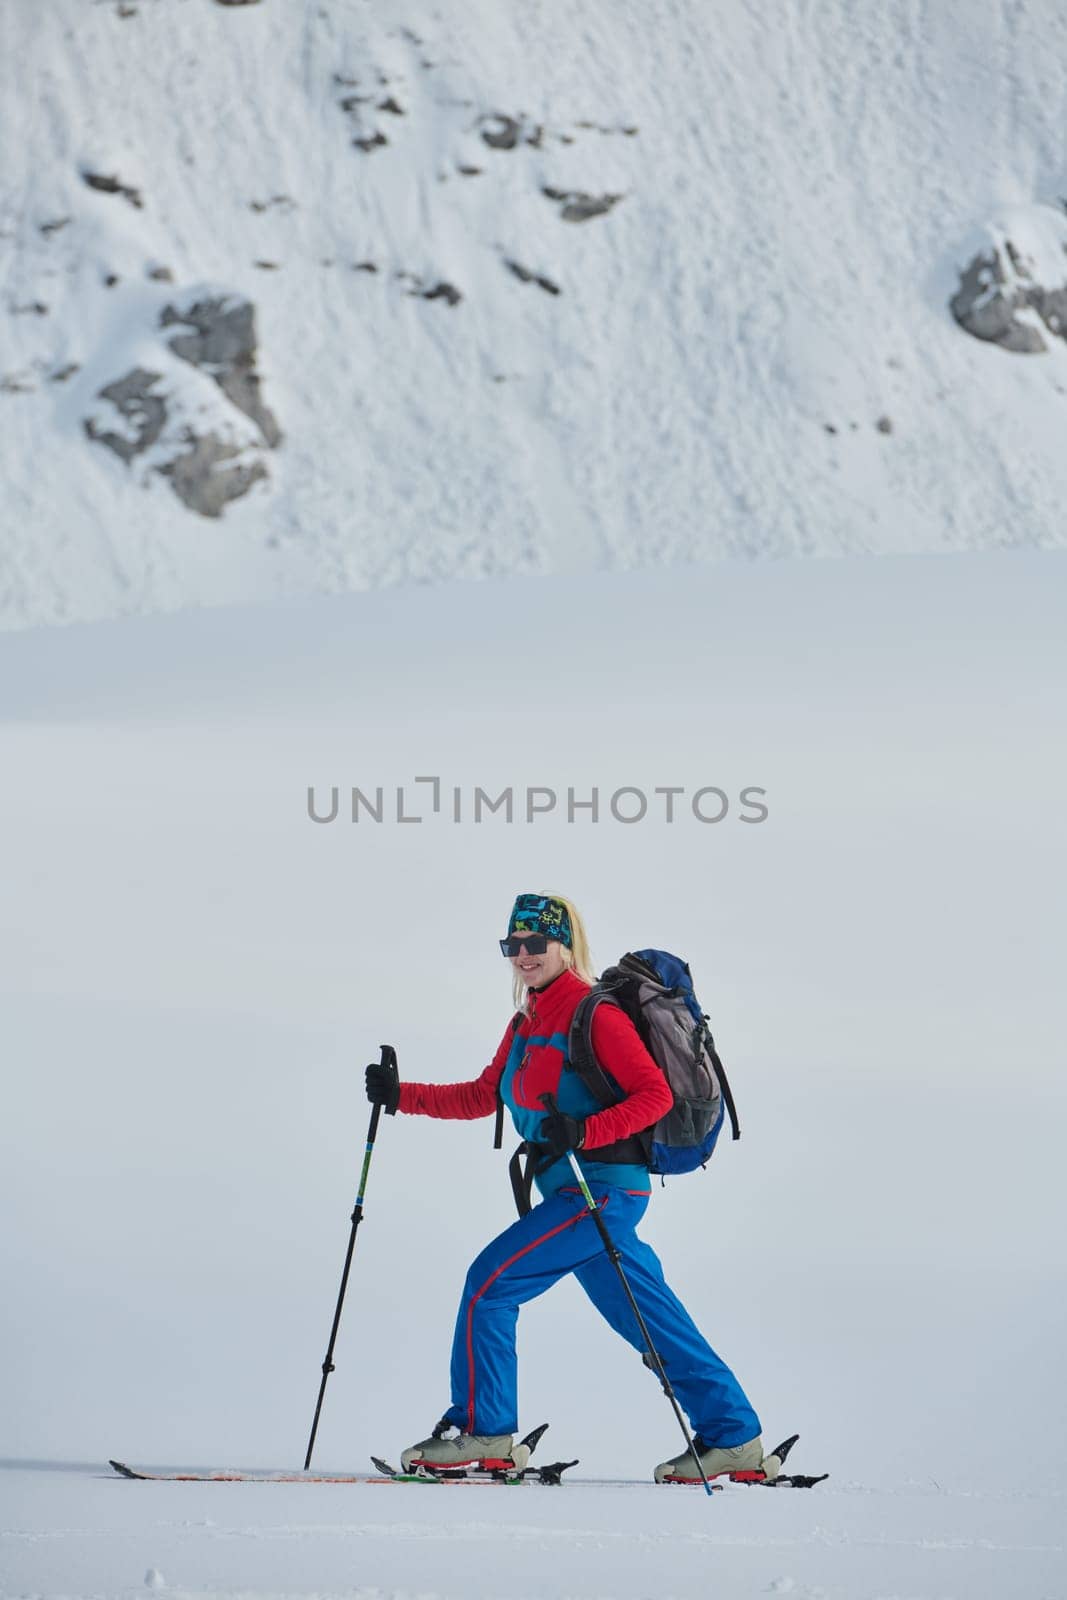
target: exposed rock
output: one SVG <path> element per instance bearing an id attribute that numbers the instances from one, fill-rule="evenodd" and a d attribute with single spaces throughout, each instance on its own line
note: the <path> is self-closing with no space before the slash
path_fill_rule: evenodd
<path id="1" fill-rule="evenodd" d="M 430 288 L 417 291 L 421 298 L 432 301 L 443 298 L 451 308 L 460 303 L 463 297 L 461 292 L 453 285 L 444 281 L 439 281 Z"/>
<path id="2" fill-rule="evenodd" d="M 138 467 L 144 485 L 161 475 L 186 507 L 212 519 L 258 482 L 269 479 L 264 447 L 276 448 L 282 437 L 276 420 L 263 402 L 256 366 L 255 307 L 242 297 L 202 293 L 187 304 L 168 305 L 160 315 L 159 326 L 176 330 L 159 350 L 159 366 L 154 371 L 138 364 L 97 393 L 97 404 L 83 422 L 87 438 L 108 447 L 128 468 Z M 130 335 L 134 350 L 143 346 L 144 333 L 133 328 Z M 76 367 L 53 374 L 53 381 L 63 381 Z"/>
<path id="3" fill-rule="evenodd" d="M 583 192 L 563 191 L 544 185 L 541 192 L 548 198 L 561 205 L 560 215 L 563 220 L 574 222 L 581 222 L 608 213 L 624 197 L 620 194 L 608 194 L 593 196 Z"/>
<path id="4" fill-rule="evenodd" d="M 239 363 L 253 364 L 256 355 L 255 310 L 251 302 L 233 296 L 198 300 L 183 310 L 168 304 L 160 314 L 159 325 L 164 328 L 179 327 L 192 331 L 174 334 L 169 341 L 170 347 L 180 358 L 195 366 L 213 369 L 229 368 Z"/>
<path id="5" fill-rule="evenodd" d="M 987 242 L 960 272 L 960 287 L 950 300 L 950 311 L 959 325 L 976 337 L 1016 353 L 1042 353 L 1049 348 L 1044 331 L 1067 341 L 1067 220 L 1053 207 L 1037 205 L 1013 211 L 1009 224 L 987 228 Z"/>
<path id="6" fill-rule="evenodd" d="M 561 289 L 555 282 L 546 276 L 536 273 L 510 258 L 504 258 L 504 264 L 511 273 L 522 282 L 536 284 L 552 295 L 557 296 L 561 293 Z"/>
<path id="7" fill-rule="evenodd" d="M 255 309 L 251 302 L 235 297 L 198 300 L 184 311 L 168 305 L 160 315 L 160 327 L 178 326 L 191 331 L 174 334 L 169 341 L 170 348 L 181 359 L 206 372 L 234 405 L 255 423 L 267 445 L 273 449 L 282 441 L 281 431 L 273 415 L 263 402 L 260 391 L 260 379 L 255 370 L 256 352 Z"/>
<path id="8" fill-rule="evenodd" d="M 129 431 L 125 434 L 99 428 L 91 417 L 83 424 L 89 438 L 108 447 L 128 465 L 134 458 L 148 449 L 160 438 L 167 420 L 167 408 L 163 396 L 151 392 L 162 379 L 162 374 L 138 367 L 99 391 L 99 398 L 110 402 L 129 425 Z"/>
<path id="9" fill-rule="evenodd" d="M 68 363 L 51 374 L 50 375 L 49 381 L 54 382 L 66 382 L 80 370 L 80 363 Z"/>
<path id="10" fill-rule="evenodd" d="M 174 279 L 174 275 L 171 269 L 164 265 L 157 265 L 148 268 L 146 274 L 149 280 L 153 281 L 162 282 L 173 283 Z"/>
<path id="11" fill-rule="evenodd" d="M 877 421 L 875 425 L 878 431 L 883 434 L 888 435 L 893 432 L 893 426 L 892 421 L 888 415 L 882 415 Z"/>
<path id="12" fill-rule="evenodd" d="M 253 484 L 269 477 L 264 464 L 258 459 L 247 460 L 247 452 L 212 433 L 197 437 L 189 430 L 186 435 L 187 450 L 159 468 L 183 503 L 202 516 L 218 518 L 227 504 L 246 494 Z"/>
<path id="13" fill-rule="evenodd" d="M 1008 286 L 1010 281 L 998 253 L 987 255 L 976 255 L 961 274 L 960 288 L 950 301 L 950 310 L 957 323 L 977 338 L 998 344 L 1003 348 L 1018 353 L 1038 353 L 1047 350 L 1046 341 L 1035 327 L 1016 321 L 1016 312 L 1030 306 L 1028 291 L 1016 285 Z"/>
<path id="14" fill-rule="evenodd" d="M 521 134 L 521 124 L 517 119 L 500 115 L 490 119 L 490 126 L 482 128 L 482 139 L 491 148 L 501 150 L 512 150 L 518 145 Z"/>
<path id="15" fill-rule="evenodd" d="M 364 111 L 364 107 L 371 106 L 395 116 L 405 116 L 404 110 L 391 95 L 381 98 L 381 88 L 376 91 L 347 94 L 338 101 L 339 107 L 351 120 L 356 130 L 352 145 L 367 154 L 388 145 L 389 140 L 381 130 L 370 125 Z M 334 73 L 334 82 L 339 85 L 355 88 L 359 87 L 359 80 Z M 388 87 L 388 80 L 379 72 L 377 77 L 380 87 Z"/>
<path id="16" fill-rule="evenodd" d="M 588 120 L 579 120 L 575 125 L 582 130 L 594 131 L 606 136 L 619 134 L 630 137 L 636 136 L 640 131 L 637 125 L 618 126 L 614 127 L 598 124 Z"/>
<path id="17" fill-rule="evenodd" d="M 280 209 L 287 213 L 297 209 L 297 202 L 287 195 L 276 195 L 265 201 L 254 200 L 249 202 L 249 207 L 254 213 L 261 214 L 274 209 Z"/>
<path id="18" fill-rule="evenodd" d="M 517 118 L 501 113 L 492 113 L 480 118 L 481 136 L 486 145 L 495 150 L 513 150 L 521 143 L 540 149 L 544 133 L 543 125 L 532 125 L 523 115 Z"/>
<path id="19" fill-rule="evenodd" d="M 131 186 L 123 184 L 117 177 L 98 174 L 83 170 L 81 175 L 87 186 L 99 192 L 110 194 L 118 194 L 126 198 L 135 208 L 143 209 L 143 199 L 140 192 Z"/>
<path id="20" fill-rule="evenodd" d="M 245 5 L 258 4 L 260 0 L 216 0 L 216 3 L 224 6 L 233 7 Z"/>
<path id="21" fill-rule="evenodd" d="M 458 305 L 464 299 L 461 291 L 452 284 L 441 279 L 430 284 L 419 274 L 396 268 L 392 275 L 395 281 L 409 285 L 407 292 L 410 296 L 431 300 L 443 300 L 451 307 Z"/>
<path id="22" fill-rule="evenodd" d="M 377 264 L 369 260 L 365 260 L 359 262 L 353 263 L 353 270 L 373 274 L 377 274 L 379 270 Z"/>
<path id="23" fill-rule="evenodd" d="M 39 225 L 39 231 L 44 237 L 49 237 L 69 225 L 72 220 L 71 216 L 66 216 L 45 222 Z"/>
<path id="24" fill-rule="evenodd" d="M 473 165 L 457 165 L 458 174 L 468 177 L 482 175 L 484 169 Z"/>
<path id="25" fill-rule="evenodd" d="M 19 305 L 10 305 L 10 315 L 29 315 L 44 316 L 49 313 L 48 305 L 39 301 L 34 301 Z"/>

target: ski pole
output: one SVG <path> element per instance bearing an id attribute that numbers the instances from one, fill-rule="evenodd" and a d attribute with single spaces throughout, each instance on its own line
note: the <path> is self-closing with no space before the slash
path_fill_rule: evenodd
<path id="1" fill-rule="evenodd" d="M 577 1161 L 573 1150 L 567 1150 L 565 1154 L 587 1207 L 594 1220 L 608 1256 L 614 1265 L 636 1320 L 650 1360 L 676 1416 L 688 1450 L 697 1466 L 707 1494 L 711 1496 L 713 1491 L 703 1467 L 683 1414 L 626 1275 L 620 1253 L 611 1236 Z M 558 1108 L 552 1095 L 541 1096 L 542 1102 L 551 1113 L 558 1114 Z"/>
<path id="2" fill-rule="evenodd" d="M 335 1370 L 333 1357 L 352 1260 L 358 1227 L 363 1218 L 363 1203 L 382 1105 L 378 1103 L 373 1106 L 370 1119 L 364 1158 L 355 1205 L 351 1217 L 351 1228 L 340 1288 L 326 1355 L 322 1365 L 322 1378 L 304 1465 L 305 1472 L 310 1467 L 328 1375 Z M 396 1070 L 396 1051 L 391 1045 L 381 1045 L 381 1065 Z"/>

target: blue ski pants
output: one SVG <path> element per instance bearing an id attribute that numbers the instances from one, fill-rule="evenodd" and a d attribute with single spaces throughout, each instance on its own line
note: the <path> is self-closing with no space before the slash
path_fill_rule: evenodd
<path id="1" fill-rule="evenodd" d="M 456 1323 L 451 1362 L 451 1403 L 447 1419 L 466 1432 L 481 1435 L 513 1434 L 517 1428 L 516 1328 L 519 1308 L 572 1271 L 603 1318 L 636 1350 L 645 1348 L 630 1302 L 578 1188 L 558 1190 L 505 1230 L 480 1253 L 468 1272 Z M 728 1447 L 744 1443 L 761 1433 L 760 1423 L 733 1373 L 705 1340 L 681 1303 L 665 1283 L 661 1264 L 651 1247 L 636 1237 L 635 1229 L 646 1209 L 649 1196 L 603 1186 L 594 1196 L 669 1380 L 694 1432 L 708 1445 Z"/>

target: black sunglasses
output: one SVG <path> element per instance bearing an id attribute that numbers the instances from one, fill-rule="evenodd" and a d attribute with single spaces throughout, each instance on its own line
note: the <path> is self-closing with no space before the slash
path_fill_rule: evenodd
<path id="1" fill-rule="evenodd" d="M 502 954 L 507 957 L 512 958 L 517 957 L 524 948 L 529 955 L 542 955 L 547 951 L 548 938 L 543 934 L 511 935 L 499 941 Z"/>

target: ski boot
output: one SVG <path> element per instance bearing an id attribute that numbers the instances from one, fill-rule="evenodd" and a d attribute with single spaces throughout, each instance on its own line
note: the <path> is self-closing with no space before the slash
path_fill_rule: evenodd
<path id="1" fill-rule="evenodd" d="M 443 1418 L 437 1425 L 430 1437 L 407 1448 L 401 1453 L 401 1468 L 404 1473 L 415 1472 L 420 1466 L 430 1472 L 457 1471 L 468 1469 L 490 1472 L 522 1473 L 529 1462 L 531 1449 L 525 1441 L 515 1444 L 513 1435 L 481 1436 L 464 1433 Z"/>
<path id="2" fill-rule="evenodd" d="M 689 1451 L 658 1465 L 655 1469 L 654 1478 L 657 1483 L 685 1482 L 692 1483 L 701 1481 L 701 1467 L 707 1480 L 722 1475 L 750 1478 L 758 1477 L 762 1481 L 770 1482 L 777 1476 L 781 1463 L 776 1454 L 764 1458 L 761 1437 L 757 1437 L 737 1447 L 718 1447 L 707 1445 L 698 1435 L 693 1442 L 700 1461 L 699 1467 Z"/>

